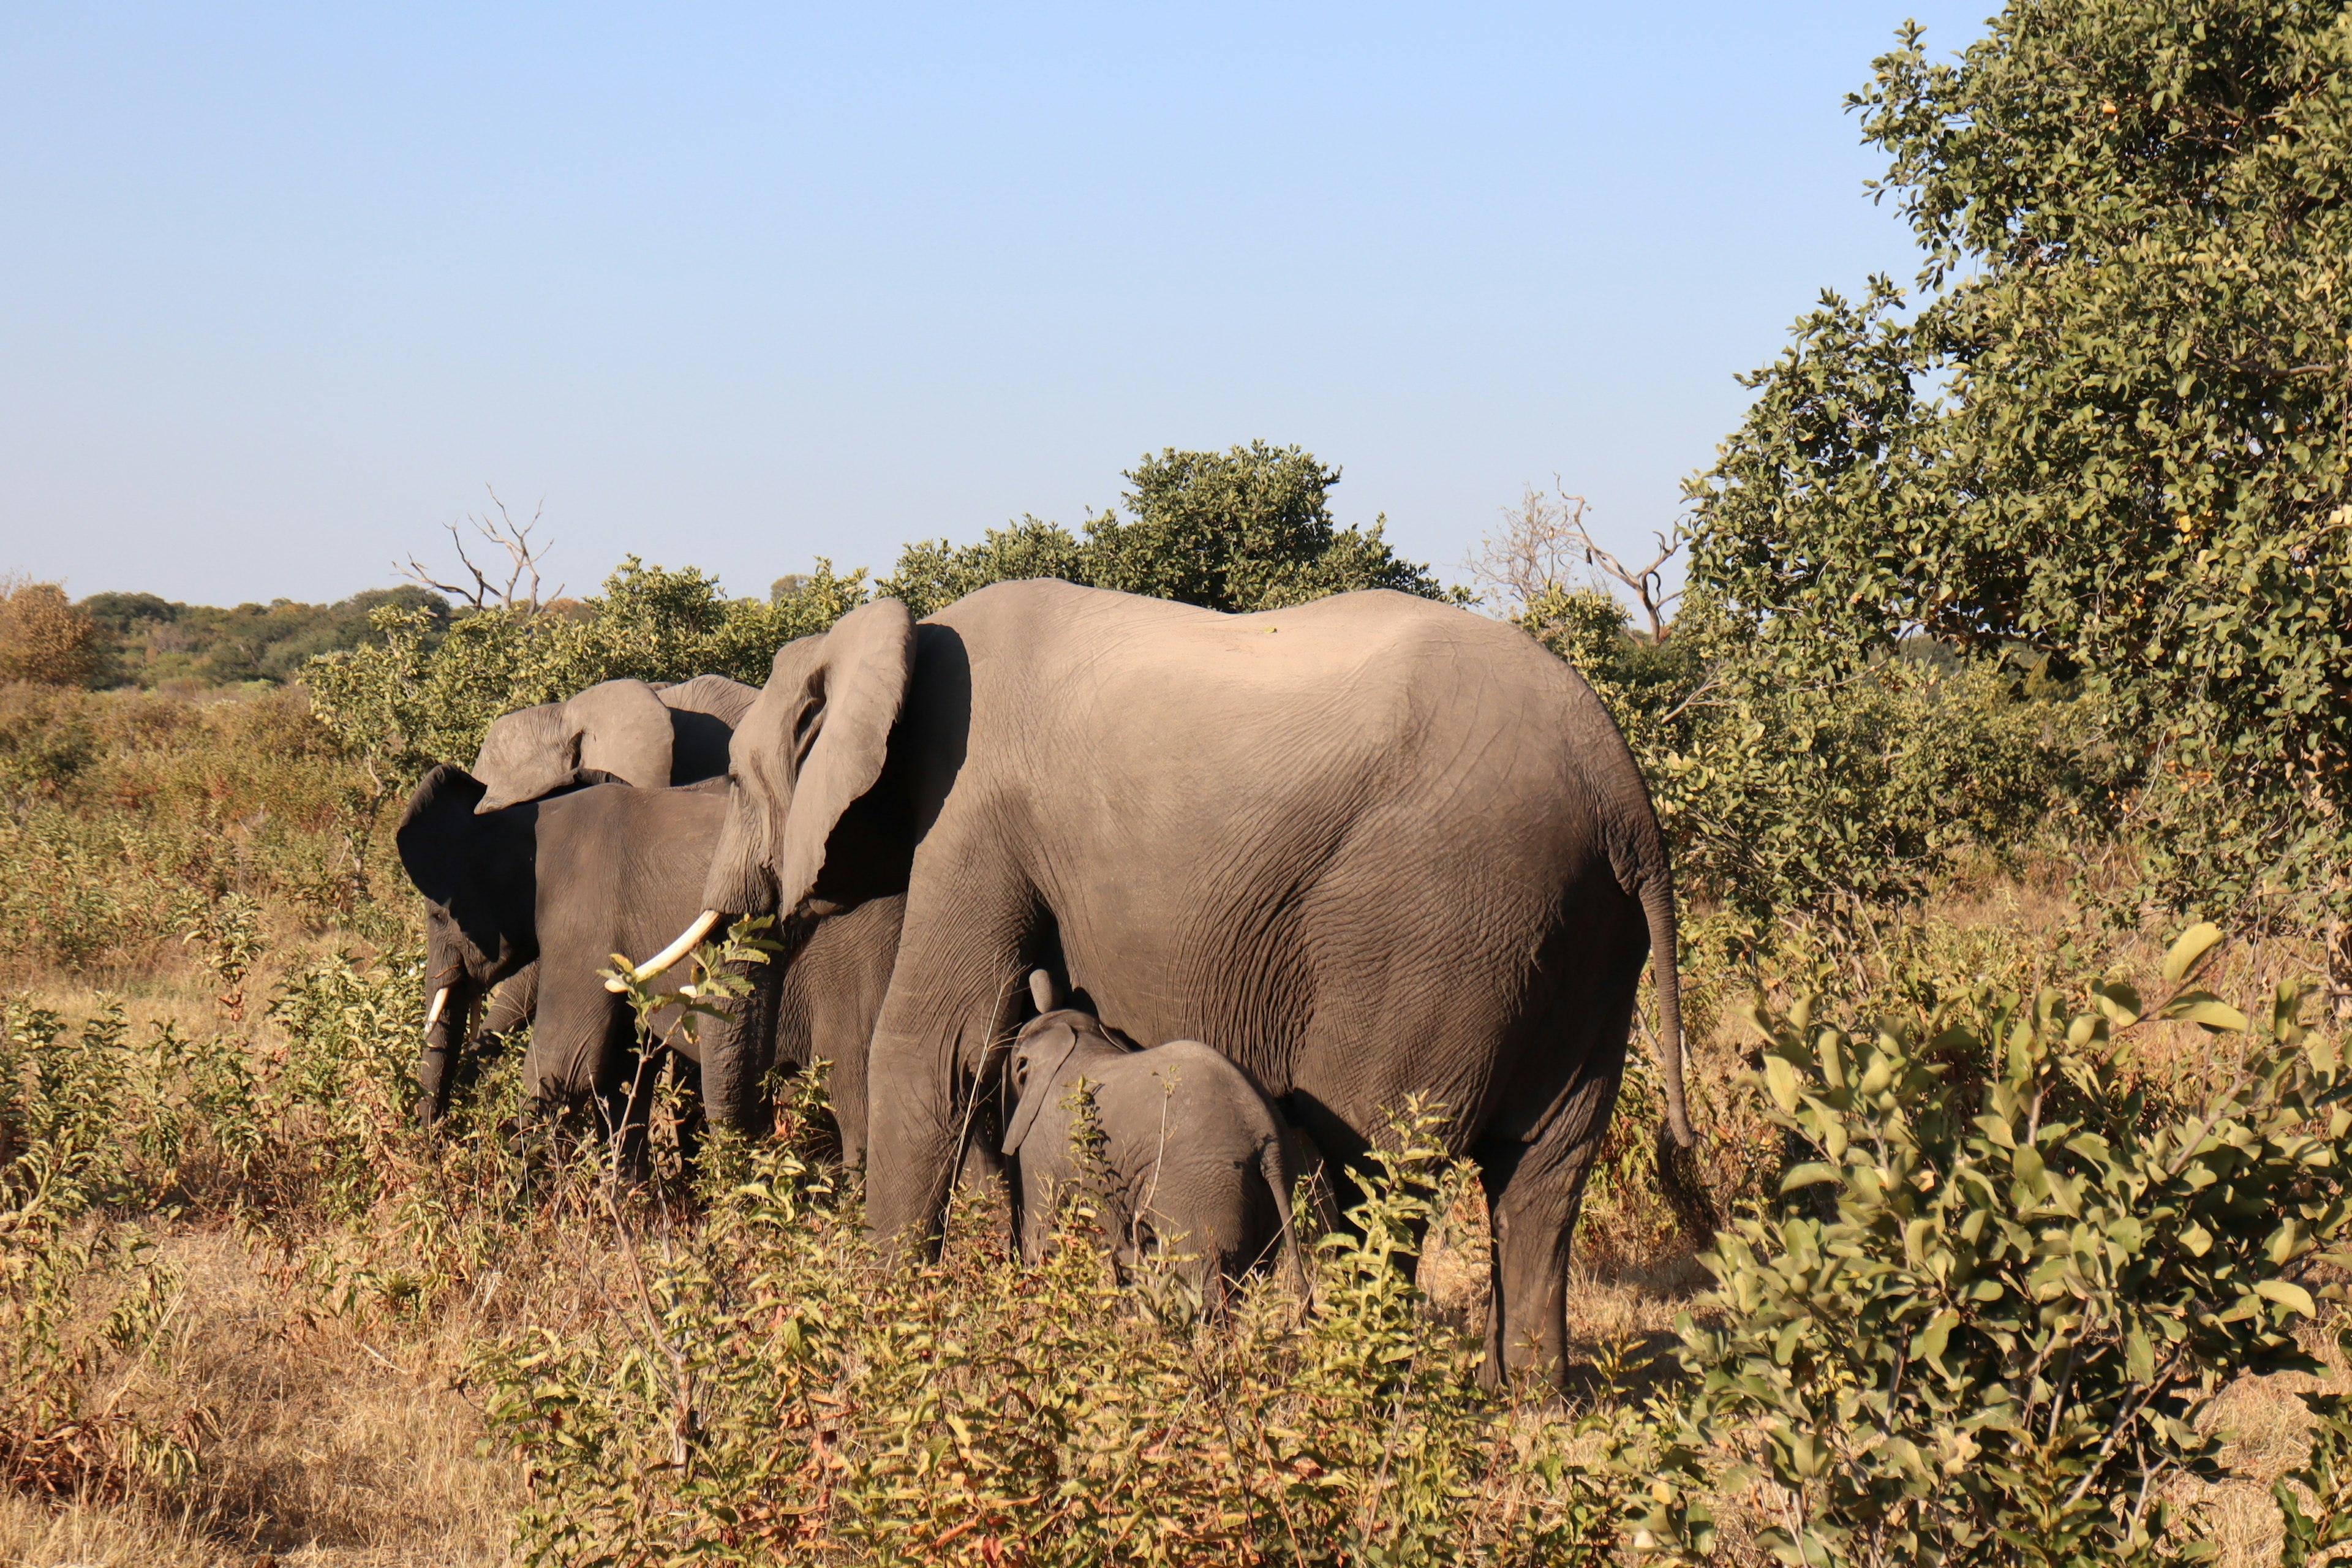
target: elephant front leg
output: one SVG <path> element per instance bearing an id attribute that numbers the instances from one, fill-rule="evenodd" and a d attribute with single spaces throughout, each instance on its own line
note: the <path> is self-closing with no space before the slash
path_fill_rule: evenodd
<path id="1" fill-rule="evenodd" d="M 910 905 L 889 990 L 875 1031 L 866 1070 L 866 1203 L 868 1233 L 888 1252 L 911 1247 L 923 1257 L 934 1254 L 942 1236 L 944 1214 L 974 1116 L 972 1083 L 984 1078 L 992 1047 L 1009 1037 L 1018 997 L 1025 994 L 1024 946 L 1035 920 L 1027 896 L 1002 892 L 942 900 L 923 910 Z"/>

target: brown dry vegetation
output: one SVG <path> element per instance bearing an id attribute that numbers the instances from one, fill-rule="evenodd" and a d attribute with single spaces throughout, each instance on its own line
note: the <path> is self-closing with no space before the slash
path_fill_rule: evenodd
<path id="1" fill-rule="evenodd" d="M 460 1235 L 475 1219 L 435 1194 L 468 1178 L 385 1131 L 367 1201 L 354 1212 L 320 1174 L 184 1181 L 128 1219 L 150 1237 L 170 1298 L 158 1322 L 93 1372 L 80 1406 L 89 1421 L 133 1420 L 179 1437 L 195 1459 L 184 1483 L 157 1487 L 110 1463 L 18 1462 L 13 1487 L 0 1488 L 0 1564 L 488 1563 L 508 1561 L 530 1489 L 522 1467 L 486 1425 L 483 1391 L 467 1380 L 483 1345 L 530 1323 L 584 1333 L 637 1312 L 625 1252 L 599 1215 L 555 1197 L 495 1244 Z M 167 1022 L 190 1037 L 242 1037 L 258 1072 L 281 1071 L 297 1046 L 263 1007 L 273 989 L 322 954 L 395 954 L 409 916 L 373 808 L 382 793 L 315 734 L 296 695 L 215 702 L 0 690 L 22 775 L 0 830 L 0 879 L 9 900 L 0 956 L 16 1009 L 48 1007 L 76 1027 L 118 1004 L 133 1039 Z M 2100 935 L 2063 864 L 1953 874 L 1927 903 L 1860 941 L 1792 930 L 1762 968 L 1768 992 L 1844 987 L 1861 996 L 1925 953 L 1937 968 L 2031 989 L 2070 939 L 2117 973 L 2152 970 L 2163 944 L 2152 932 Z M 1585 1211 L 1570 1323 L 1592 1363 L 1562 1405 L 1522 1409 L 1513 1421 L 1545 1425 L 1650 1384 L 1639 1361 L 1671 1349 L 1676 1315 L 1703 1308 L 1704 1275 L 1646 1174 L 1655 1113 L 1648 1071 L 1636 1064 Z M 1689 975 L 1693 1097 L 1718 1203 L 1752 1195 L 1777 1170 L 1780 1145 L 1742 1087 L 1754 1041 L 1738 1014 L 1754 972 L 1717 956 L 1699 919 Z M 2284 1375 L 2233 1386 L 2208 1418 L 2229 1426 L 2243 1477 L 2200 1491 L 2224 1565 L 2273 1561 L 2278 1525 L 2266 1484 L 2301 1458 L 2307 1380 Z M 1478 1204 L 1465 1197 L 1442 1223 L 1421 1268 L 1435 1333 L 1483 1321 L 1485 1239 Z M 2304 944 L 2275 941 L 2229 949 L 2207 980 L 2222 995 L 2254 996 L 2315 961 Z M 2145 1070 L 2181 1083 L 2209 1084 L 2223 1065 L 2210 1035 L 2181 1026 L 2144 1051 Z M 1718 1500 L 1727 1562 L 1752 1563 L 1760 1491 Z M 993 1248 L 996 1225 L 971 1218 L 957 1244 L 971 1257 Z M 2352 1384 L 2331 1333 L 2312 1332 L 2337 1390 Z M 219 910 L 249 900 L 248 938 L 222 933 Z M 290 1159 L 312 1124 L 293 1113 L 279 1124 Z"/>

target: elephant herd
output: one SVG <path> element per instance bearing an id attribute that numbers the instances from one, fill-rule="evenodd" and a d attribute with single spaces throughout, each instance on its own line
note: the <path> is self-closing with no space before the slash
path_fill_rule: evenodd
<path id="1" fill-rule="evenodd" d="M 1686 1151 L 1671 868 L 1645 784 L 1606 710 L 1574 671 L 1514 626 L 1384 590 L 1239 616 L 1040 579 L 986 587 L 919 623 L 899 602 L 879 599 L 778 650 L 763 689 L 708 676 L 668 687 L 617 680 L 493 722 L 471 773 L 445 763 L 419 782 L 399 832 L 400 855 L 427 907 L 426 1031 L 419 1081 L 437 1117 L 469 1033 L 533 1020 L 523 1079 L 539 1103 L 600 1101 L 617 1125 L 637 1071 L 631 1016 L 602 974 L 620 952 L 656 986 L 705 936 L 736 916 L 774 916 L 781 950 L 732 1016 L 691 1045 L 709 1117 L 757 1131 L 770 1067 L 826 1059 L 846 1159 L 863 1170 L 868 1227 L 890 1249 L 931 1247 L 967 1155 L 1003 1156 L 1025 1251 L 1043 1245 L 1050 1194 L 1089 1159 L 1131 1241 L 1176 1236 L 1213 1275 L 1295 1256 L 1289 1182 L 1311 1160 L 1337 1184 L 1412 1096 L 1445 1108 L 1447 1142 L 1480 1171 L 1494 1234 L 1487 1374 L 1563 1364 L 1570 1233 L 1620 1081 L 1643 963 L 1654 955 L 1666 1124 L 1662 1147 Z M 1073 1148 L 1080 1082 L 1092 1086 L 1091 1144 Z"/>

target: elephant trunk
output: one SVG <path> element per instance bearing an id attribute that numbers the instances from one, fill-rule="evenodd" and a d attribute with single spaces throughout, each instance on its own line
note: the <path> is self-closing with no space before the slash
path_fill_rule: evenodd
<path id="1" fill-rule="evenodd" d="M 445 983 L 434 987 L 427 1006 L 417 1076 L 423 1116 L 429 1126 L 437 1124 L 446 1117 L 452 1096 L 457 1061 L 479 990 L 461 973 L 449 975 Z"/>
<path id="2" fill-rule="evenodd" d="M 773 1062 L 774 1013 L 778 1005 L 779 981 L 771 964 L 752 975 L 752 990 L 735 1004 L 732 1017 L 705 1024 L 709 1033 L 702 1048 L 701 1082 L 704 1110 L 711 1123 L 730 1128 L 757 1139 L 769 1130 L 771 1108 L 764 1090 L 766 1077 Z"/>
<path id="3" fill-rule="evenodd" d="M 777 910 L 778 893 L 770 860 L 768 837 L 762 823 L 762 805 L 751 793 L 739 784 L 730 790 L 728 810 L 706 874 L 703 905 L 734 915 L 788 914 L 792 911 Z"/>

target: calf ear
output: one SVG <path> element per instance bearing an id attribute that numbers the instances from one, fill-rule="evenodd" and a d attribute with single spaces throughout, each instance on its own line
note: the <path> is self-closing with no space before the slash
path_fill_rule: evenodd
<path id="1" fill-rule="evenodd" d="M 1065 1021 L 1028 1037 L 1022 1047 L 1029 1064 L 1024 1076 L 1025 1086 L 1007 1128 L 1001 1152 L 1009 1156 L 1016 1153 L 1028 1136 L 1055 1086 L 1056 1076 L 1081 1042 L 1078 1030 Z"/>
<path id="2" fill-rule="evenodd" d="M 874 786 L 886 763 L 888 738 L 904 702 L 914 659 L 914 622 L 904 604 L 880 599 L 852 611 L 807 649 L 796 643 L 779 652 L 764 701 L 784 704 L 789 721 L 780 739 L 792 751 L 793 796 L 773 861 L 780 912 L 791 913 L 810 895 L 825 864 L 830 837 L 850 806 Z M 779 680 L 797 689 L 775 689 Z"/>
<path id="3" fill-rule="evenodd" d="M 640 788 L 664 788 L 671 783 L 674 732 L 671 710 L 649 685 L 635 679 L 614 679 L 591 687 L 562 704 L 564 730 L 572 747 L 572 764 L 580 768 L 602 770 Z"/>
<path id="4" fill-rule="evenodd" d="M 453 764 L 441 763 L 427 773 L 415 788 L 394 837 L 403 866 L 419 892 L 432 902 L 446 907 L 458 890 L 472 858 L 477 830 L 473 818 L 486 788 L 477 778 Z"/>

